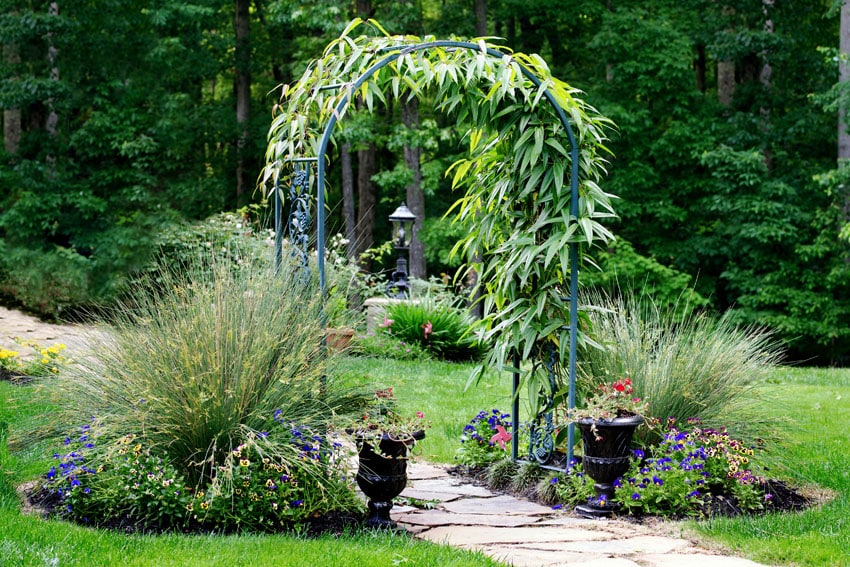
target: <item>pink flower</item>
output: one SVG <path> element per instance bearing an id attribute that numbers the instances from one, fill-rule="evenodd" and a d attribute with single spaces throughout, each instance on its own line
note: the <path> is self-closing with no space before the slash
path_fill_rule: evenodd
<path id="1" fill-rule="evenodd" d="M 416 417 L 420 419 L 423 419 L 424 417 L 424 413 L 420 411 L 417 411 L 416 413 Z"/>
<path id="2" fill-rule="evenodd" d="M 424 336 L 426 340 L 427 340 L 429 336 L 432 332 L 432 324 L 429 319 L 422 327 L 424 330 Z"/>
<path id="3" fill-rule="evenodd" d="M 382 328 L 387 328 L 391 327 L 394 322 L 394 320 L 388 318 L 386 314 L 385 313 L 383 320 L 383 322 L 378 326 Z"/>
<path id="4" fill-rule="evenodd" d="M 495 443 L 499 445 L 501 449 L 506 450 L 506 442 L 511 441 L 512 435 L 506 431 L 502 425 L 496 425 L 497 433 L 490 438 L 490 443 Z"/>

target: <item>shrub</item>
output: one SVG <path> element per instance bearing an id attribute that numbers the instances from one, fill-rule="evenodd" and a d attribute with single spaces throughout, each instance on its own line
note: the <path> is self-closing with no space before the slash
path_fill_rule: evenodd
<path id="1" fill-rule="evenodd" d="M 59 247 L 48 250 L 21 248 L 5 245 L 0 256 L 0 296 L 7 296 L 15 303 L 29 311 L 50 317 L 58 317 L 70 309 L 91 303 L 96 300 L 91 289 L 91 274 L 96 269 L 91 260 L 70 249 Z"/>
<path id="2" fill-rule="evenodd" d="M 427 297 L 421 300 L 396 302 L 387 307 L 387 325 L 383 330 L 408 343 L 415 343 L 431 351 L 441 359 L 454 361 L 476 359 L 482 355 L 483 346 L 475 335 L 471 333 L 472 318 L 467 313 L 444 302 L 436 302 Z"/>
<path id="3" fill-rule="evenodd" d="M 155 289 L 139 288 L 113 312 L 107 340 L 94 341 L 92 356 L 80 361 L 67 384 L 67 400 L 78 415 L 103 417 L 105 439 L 117 440 L 126 435 L 136 435 L 144 449 L 175 468 L 190 488 L 215 487 L 216 494 L 228 498 L 230 488 L 241 470 L 233 461 L 234 451 L 251 450 L 253 457 L 267 457 L 287 471 L 302 471 L 303 451 L 292 444 L 290 436 L 267 434 L 281 421 L 324 435 L 334 414 L 349 411 L 353 397 L 333 378 L 331 354 L 321 348 L 323 329 L 320 314 L 320 295 L 313 284 L 305 285 L 298 270 L 286 269 L 276 274 L 246 259 L 241 263 L 221 262 L 207 255 L 207 262 L 185 274 L 163 269 Z M 311 475 L 320 485 L 322 507 L 335 500 L 344 504 L 351 499 L 342 485 L 321 475 Z M 259 520 L 218 514 L 232 526 L 251 526 Z M 320 500 L 304 498 L 304 514 L 316 513 L 324 509 L 308 508 Z M 105 461 L 103 453 L 91 458 Z"/>
<path id="4" fill-rule="evenodd" d="M 230 264 L 238 265 L 247 261 L 255 265 L 272 265 L 273 257 L 270 251 L 274 246 L 273 231 L 261 228 L 258 222 L 254 219 L 259 212 L 256 208 L 245 208 L 235 212 L 223 212 L 195 222 L 177 222 L 164 225 L 157 237 L 157 248 L 153 258 L 137 273 L 133 275 L 131 290 L 135 292 L 140 285 L 145 286 L 165 278 L 161 283 L 166 283 L 172 274 L 187 270 L 196 271 L 213 266 L 209 259 L 214 258 L 218 267 Z"/>
<path id="5" fill-rule="evenodd" d="M 677 315 L 689 310 L 675 308 L 661 309 L 644 296 L 636 296 L 629 293 L 616 297 L 590 291 L 590 303 L 604 307 L 587 312 L 592 338 L 599 346 L 586 345 L 578 355 L 579 395 L 595 391 L 599 384 L 623 378 L 631 378 L 635 395 L 649 402 L 649 415 L 664 419 L 672 417 L 681 422 L 698 415 L 707 426 L 718 428 L 726 424 L 735 435 L 752 439 L 772 436 L 781 422 L 767 417 L 772 405 L 758 386 L 776 365 L 780 357 L 779 347 L 767 331 L 753 327 L 738 328 L 727 315 L 714 317 L 705 312 Z M 642 428 L 641 435 L 654 435 L 651 429 Z"/>

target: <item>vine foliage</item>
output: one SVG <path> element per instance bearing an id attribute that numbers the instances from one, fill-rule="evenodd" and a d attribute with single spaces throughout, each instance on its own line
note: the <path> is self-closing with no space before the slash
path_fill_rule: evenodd
<path id="1" fill-rule="evenodd" d="M 570 244 L 585 252 L 591 245 L 608 243 L 615 237 L 601 222 L 613 216 L 612 197 L 598 185 L 607 165 L 606 130 L 613 124 L 578 97 L 582 93 L 553 76 L 540 56 L 515 53 L 482 39 L 474 40 L 479 49 L 460 49 L 440 44 L 417 50 L 413 46 L 437 42 L 433 37 L 389 36 L 377 22 L 354 20 L 305 71 L 297 83 L 283 86 L 280 103 L 275 106 L 262 181 L 267 184 L 287 183 L 293 172 L 293 159 L 317 156 L 326 123 L 341 119 L 354 99 L 370 111 L 389 97 L 415 97 L 432 102 L 436 109 L 455 119 L 470 147 L 467 155 L 449 168 L 454 188 L 464 192 L 448 213 L 472 228 L 454 247 L 478 273 L 485 314 L 476 330 L 494 346 L 481 368 L 510 369 L 513 351 L 525 359 L 543 356 L 541 345 L 549 343 L 567 360 L 569 344 L 569 314 Z M 569 119 L 578 145 L 578 216 L 571 215 L 571 164 L 569 135 L 558 117 L 559 107 Z M 368 69 L 394 54 L 390 62 L 362 81 Z M 530 380 L 535 393 L 546 380 Z"/>

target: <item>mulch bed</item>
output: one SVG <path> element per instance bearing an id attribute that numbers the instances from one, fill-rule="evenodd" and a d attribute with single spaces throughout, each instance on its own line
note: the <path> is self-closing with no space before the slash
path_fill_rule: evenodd
<path id="1" fill-rule="evenodd" d="M 26 384 L 32 381 L 34 377 L 25 375 L 14 371 L 11 371 L 4 367 L 0 367 L 0 381 L 8 381 L 14 384 Z"/>

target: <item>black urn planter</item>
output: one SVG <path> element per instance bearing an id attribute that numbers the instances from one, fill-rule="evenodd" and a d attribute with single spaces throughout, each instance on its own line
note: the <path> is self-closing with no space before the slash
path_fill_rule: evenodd
<path id="1" fill-rule="evenodd" d="M 617 417 L 611 420 L 595 420 L 587 418 L 577 422 L 580 430 L 584 448 L 584 454 L 582 458 L 582 466 L 585 474 L 595 481 L 594 488 L 597 495 L 589 499 L 587 504 L 577 506 L 575 510 L 579 515 L 596 518 L 608 517 L 621 506 L 614 499 L 614 481 L 628 470 L 630 465 L 630 445 L 635 429 L 645 421 L 642 416 Z"/>
<path id="2" fill-rule="evenodd" d="M 416 441 L 424 438 L 424 431 L 418 431 L 409 436 L 401 438 L 383 434 L 378 444 L 378 448 L 376 452 L 371 440 L 358 439 L 359 453 L 359 462 L 356 480 L 361 490 L 368 498 L 368 514 L 364 525 L 369 528 L 392 529 L 396 527 L 396 523 L 390 517 L 390 511 L 393 506 L 392 500 L 403 491 L 407 483 L 407 475 L 408 453 Z"/>

